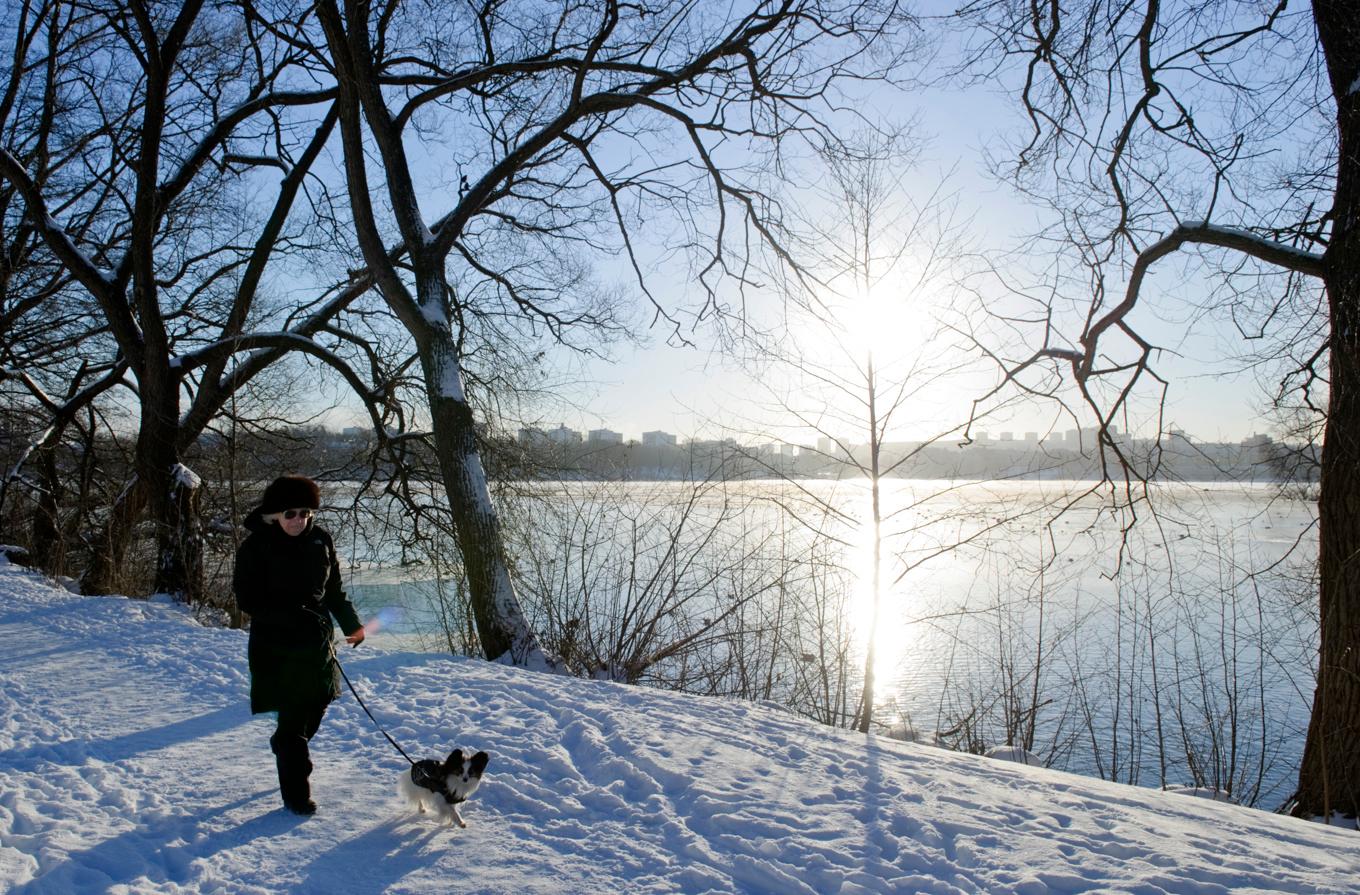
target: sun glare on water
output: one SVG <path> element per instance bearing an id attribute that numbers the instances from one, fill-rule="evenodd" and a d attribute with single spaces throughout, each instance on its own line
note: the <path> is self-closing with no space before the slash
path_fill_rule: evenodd
<path id="1" fill-rule="evenodd" d="M 866 655 L 872 636 L 875 649 L 874 673 L 876 680 L 876 701 L 883 701 L 888 683 L 893 680 L 911 645 L 911 631 L 902 623 L 901 586 L 893 587 L 894 574 L 887 544 L 883 549 L 880 564 L 879 602 L 876 620 L 873 595 L 873 573 L 874 559 L 872 526 L 867 518 L 856 533 L 854 549 L 850 558 L 854 581 L 849 613 L 857 653 L 862 657 Z"/>
<path id="2" fill-rule="evenodd" d="M 838 342 L 846 362 L 862 373 L 867 371 L 870 357 L 876 370 L 874 386 L 880 414 L 890 401 L 900 399 L 904 385 L 913 395 L 911 406 L 899 406 L 890 427 L 880 417 L 881 437 L 886 441 L 904 440 L 910 436 L 899 429 L 923 418 L 938 418 L 933 402 L 940 398 L 917 391 L 911 379 L 930 362 L 922 360 L 932 335 L 933 318 L 924 295 L 913 295 L 901 277 L 887 277 L 836 302 L 833 311 L 838 322 Z M 893 680 L 910 646 L 912 632 L 902 621 L 901 584 L 893 585 L 897 573 L 891 555 L 895 545 L 884 543 L 881 548 L 877 619 L 874 608 L 874 537 L 868 493 L 856 515 L 860 522 L 853 536 L 854 546 L 848 559 L 854 579 L 849 615 L 859 655 L 865 655 L 873 636 L 877 698 L 881 701 L 889 681 Z M 866 443 L 868 419 L 845 421 L 856 430 L 846 437 L 850 443 Z"/>

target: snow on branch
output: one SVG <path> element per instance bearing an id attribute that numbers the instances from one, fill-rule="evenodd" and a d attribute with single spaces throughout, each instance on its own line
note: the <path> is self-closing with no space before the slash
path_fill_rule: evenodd
<path id="1" fill-rule="evenodd" d="M 76 245 L 64 228 L 53 218 L 39 189 L 21 163 L 6 149 L 0 147 L 0 177 L 12 183 L 23 198 L 28 217 L 52 251 L 82 284 L 98 299 L 105 299 L 116 286 L 113 272 L 100 267 Z"/>
<path id="2" fill-rule="evenodd" d="M 1265 238 L 1251 231 L 1202 222 L 1187 222 L 1181 224 L 1166 237 L 1144 253 L 1150 252 L 1164 243 L 1173 243 L 1163 253 L 1175 250 L 1185 243 L 1209 244 L 1237 250 L 1268 263 L 1310 276 L 1319 277 L 1323 274 L 1323 255 L 1306 251 L 1294 246 Z"/>
<path id="3" fill-rule="evenodd" d="M 185 372 L 207 364 L 224 356 L 244 352 L 262 352 L 280 349 L 305 353 L 317 358 L 339 372 L 354 392 L 363 402 L 377 431 L 383 431 L 381 419 L 374 406 L 382 400 L 382 389 L 370 388 L 343 358 L 322 346 L 306 335 L 290 331 L 277 331 L 246 334 L 210 343 L 194 351 L 174 358 L 171 362 Z"/>
<path id="4" fill-rule="evenodd" d="M 1187 245 L 1210 245 L 1235 250 L 1269 264 L 1312 277 L 1320 277 L 1324 270 L 1323 257 L 1261 236 L 1246 230 L 1200 222 L 1184 222 L 1160 240 L 1140 252 L 1133 266 L 1123 300 L 1089 327 L 1081 340 L 1084 349 L 1078 372 L 1079 380 L 1091 376 L 1099 338 L 1110 327 L 1120 325 L 1137 304 L 1144 278 L 1153 264 Z"/>
<path id="5" fill-rule="evenodd" d="M 4 491 L 10 481 L 20 480 L 22 468 L 34 451 L 48 447 L 54 442 L 79 410 L 84 407 L 105 391 L 121 382 L 127 369 L 127 361 L 119 361 L 104 376 L 73 395 L 59 406 L 49 397 L 25 374 L 18 374 L 18 378 L 25 382 L 38 400 L 52 412 L 52 421 L 37 437 L 21 450 L 14 464 L 0 484 L 0 506 L 4 501 Z"/>

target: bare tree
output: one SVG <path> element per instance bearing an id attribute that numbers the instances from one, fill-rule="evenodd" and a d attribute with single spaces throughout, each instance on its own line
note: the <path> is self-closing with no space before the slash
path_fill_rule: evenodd
<path id="1" fill-rule="evenodd" d="M 1360 492 L 1360 171 L 1360 19 L 1344 0 L 1316 0 L 1308 10 L 1280 3 L 1106 2 L 1032 6 L 1001 0 L 975 0 L 958 13 L 976 31 L 976 63 L 1014 87 L 1029 125 L 1011 157 L 1013 181 L 1056 212 L 1060 221 L 1047 236 L 1082 279 L 1054 284 L 1088 296 L 1068 334 L 1060 301 L 1049 301 L 1037 317 L 1039 348 L 1008 366 L 1009 382 L 1021 384 L 1042 369 L 1062 369 L 1101 421 L 1100 443 L 1127 475 L 1132 469 L 1110 427 L 1121 414 L 1138 415 L 1134 402 L 1147 386 L 1157 395 L 1166 387 L 1155 371 L 1158 347 L 1141 333 L 1137 311 L 1156 296 L 1148 278 L 1162 260 L 1189 252 L 1220 268 L 1216 280 L 1228 290 L 1216 309 L 1231 321 L 1245 344 L 1275 334 L 1281 400 L 1313 412 L 1324 430 L 1319 504 L 1320 634 L 1317 689 L 1292 812 L 1306 817 L 1360 814 L 1360 628 L 1351 623 L 1360 601 L 1360 523 L 1351 510 Z"/>
<path id="2" fill-rule="evenodd" d="M 840 80 L 880 72 L 870 47 L 902 24 L 896 7 L 871 0 L 833 7 L 806 0 L 746 3 L 731 9 L 671 2 L 564 7 L 556 18 L 543 19 L 541 9 L 510 4 L 458 5 L 327 0 L 318 6 L 327 56 L 336 69 L 347 181 L 360 247 L 378 288 L 418 345 L 435 442 L 485 655 L 535 665 L 546 660 L 519 607 L 477 448 L 461 363 L 463 320 L 490 299 L 539 324 L 563 341 L 604 321 L 569 301 L 547 268 L 518 260 L 581 251 L 604 257 L 621 254 L 658 313 L 679 331 L 679 320 L 645 274 L 659 258 L 678 249 L 694 263 L 703 318 L 726 313 L 718 291 L 725 280 L 738 287 L 752 283 L 762 252 L 783 255 L 775 214 L 749 153 L 777 154 L 783 142 L 815 140 L 826 132 Z M 482 297 L 450 288 L 450 270 L 479 272 L 497 293 Z M 422 192 L 423 169 L 415 152 L 423 135 L 442 163 L 436 186 Z M 384 228 L 394 229 L 411 252 L 401 270 L 381 253 Z M 382 170 L 370 168 L 368 149 L 375 149 Z M 678 233 L 639 231 L 642 222 Z M 389 206 L 390 220 L 373 198 L 380 194 Z"/>
<path id="3" fill-rule="evenodd" d="M 760 381 L 788 384 L 772 390 L 778 420 L 816 434 L 820 445 L 801 447 L 799 469 L 863 481 L 866 501 L 819 489 L 816 482 L 791 481 L 793 495 L 781 499 L 790 513 L 843 553 L 868 602 L 866 617 L 858 619 L 864 652 L 858 705 L 847 722 L 865 733 L 873 727 L 880 694 L 878 641 L 886 612 L 901 613 L 909 574 L 917 566 L 990 534 L 1002 520 L 962 520 L 949 538 L 927 545 L 933 504 L 946 500 L 955 487 L 932 487 L 904 496 L 887 485 L 929 460 L 957 463 L 967 407 L 944 403 L 951 382 L 969 361 L 943 318 L 946 294 L 964 250 L 966 225 L 943 177 L 924 196 L 909 186 L 918 147 L 902 132 L 864 131 L 822 151 L 803 215 L 806 240 L 816 258 L 817 284 L 797 303 L 806 308 L 762 354 Z"/>
<path id="4" fill-rule="evenodd" d="M 45 409 L 49 423 L 34 439 L 39 455 L 55 445 L 75 414 L 113 387 L 126 386 L 138 411 L 133 476 L 107 515 L 104 535 L 83 581 L 87 591 L 107 591 L 136 523 L 145 513 L 156 523 L 157 556 L 154 589 L 193 597 L 202 588 L 201 549 L 196 505 L 199 480 L 183 463 L 185 453 L 241 385 L 287 352 L 306 351 L 337 367 L 374 409 L 382 404 L 374 389 L 313 338 L 370 285 L 359 275 L 327 294 L 278 330 L 258 332 L 267 266 L 308 246 L 287 223 L 337 120 L 328 107 L 335 91 L 310 81 L 305 54 L 298 54 L 254 5 L 75 4 L 57 0 L 27 0 L 16 9 L 13 54 L 0 103 L 6 143 L 0 150 L 0 178 L 24 208 L 19 227 L 42 242 L 27 266 L 51 271 L 62 289 L 34 286 L 8 312 L 13 321 L 94 312 L 99 325 L 79 348 L 88 361 L 66 377 L 57 398 L 33 375 L 25 379 L 31 398 Z M 243 193 L 263 186 L 262 172 L 282 174 L 260 220 L 253 220 Z"/>

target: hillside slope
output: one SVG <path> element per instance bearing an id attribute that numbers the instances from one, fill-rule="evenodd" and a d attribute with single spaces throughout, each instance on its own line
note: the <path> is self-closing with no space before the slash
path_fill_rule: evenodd
<path id="1" fill-rule="evenodd" d="M 22 569 L 0 565 L 0 891 L 19 893 L 643 893 L 1070 893 L 1354 892 L 1360 884 L 1360 839 L 1357 834 L 1231 806 L 833 730 L 767 707 L 546 676 L 474 661 L 364 647 L 341 654 L 349 674 L 390 733 L 416 757 L 440 757 L 452 747 L 485 748 L 493 757 L 485 784 L 464 811 L 468 830 L 437 826 L 414 815 L 392 795 L 404 763 L 347 693 L 331 709 L 313 748 L 318 815 L 305 821 L 283 811 L 276 794 L 267 720 L 247 713 L 244 632 L 201 627 L 177 606 L 111 597 L 74 597 Z"/>

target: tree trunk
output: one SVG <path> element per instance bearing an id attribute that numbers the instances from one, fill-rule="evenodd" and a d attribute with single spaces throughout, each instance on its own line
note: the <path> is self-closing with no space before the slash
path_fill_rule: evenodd
<path id="1" fill-rule="evenodd" d="M 143 383 L 143 416 L 135 449 L 134 478 L 116 500 L 103 533 L 95 545 L 89 567 L 81 583 L 82 594 L 105 594 L 127 589 L 124 570 L 128 544 L 132 542 L 137 524 L 146 516 L 155 522 L 156 557 L 152 592 L 167 593 L 184 602 L 197 602 L 204 592 L 202 550 L 196 477 L 178 462 L 176 418 L 173 411 L 148 412 L 147 389 Z"/>
<path id="2" fill-rule="evenodd" d="M 456 346 L 447 326 L 431 326 L 420 353 L 428 395 L 436 451 L 468 582 L 470 602 L 484 656 L 489 659 L 543 670 L 551 666 L 522 612 L 507 565 L 500 523 L 490 498 L 488 485 L 476 441 L 474 419 L 463 391 Z"/>
<path id="3" fill-rule="evenodd" d="M 145 486 L 141 479 L 134 476 L 115 501 L 103 530 L 93 546 L 90 563 L 81 581 L 81 593 L 91 595 L 114 593 L 121 589 L 123 566 L 128 545 L 131 541 L 136 526 L 141 519 L 146 506 Z"/>
<path id="4" fill-rule="evenodd" d="M 1360 815 L 1360 347 L 1355 339 L 1360 322 L 1360 300 L 1353 278 L 1348 296 L 1329 288 L 1332 311 L 1331 390 L 1322 454 L 1319 511 L 1320 638 L 1316 692 L 1302 761 L 1294 814 L 1307 817 L 1328 817 L 1336 813 L 1351 816 Z"/>
<path id="5" fill-rule="evenodd" d="M 1319 503 L 1320 642 L 1317 684 L 1293 813 L 1303 817 L 1360 816 L 1360 93 L 1353 86 L 1360 81 L 1360 22 L 1349 0 L 1314 0 L 1314 14 L 1338 107 L 1339 154 L 1336 197 L 1332 212 L 1333 233 L 1325 255 L 1325 281 L 1330 313 L 1330 394 L 1323 446 Z"/>
<path id="6" fill-rule="evenodd" d="M 860 714 L 856 728 L 863 733 L 868 733 L 872 727 L 876 694 L 877 639 L 881 606 L 882 524 L 880 462 L 882 447 L 877 408 L 877 387 L 873 354 L 871 351 L 867 359 L 867 377 L 868 427 L 870 459 L 872 558 L 870 597 L 872 602 L 866 652 Z"/>
<path id="7" fill-rule="evenodd" d="M 177 465 L 172 472 L 165 511 L 166 517 L 158 528 L 158 563 L 153 591 L 173 595 L 178 601 L 196 604 L 203 600 L 203 548 L 199 509 L 201 489 L 199 477 L 183 465 Z"/>
<path id="8" fill-rule="evenodd" d="M 36 459 L 41 481 L 41 490 L 37 496 L 31 524 L 30 555 L 33 567 L 53 576 L 64 575 L 65 553 L 59 516 L 62 489 L 57 468 L 55 446 L 39 447 L 39 455 Z"/>
<path id="9" fill-rule="evenodd" d="M 81 543 L 86 520 L 93 517 L 96 507 L 103 504 L 96 494 L 95 477 L 98 461 L 96 449 L 96 422 L 93 407 L 86 407 L 87 425 L 75 427 L 79 435 L 78 461 L 73 472 L 73 480 L 69 486 L 75 490 L 74 507 L 67 517 L 62 537 L 67 546 Z"/>
<path id="10" fill-rule="evenodd" d="M 197 602 L 203 593 L 202 564 L 202 546 L 197 515 L 198 478 L 179 462 L 179 380 L 170 370 L 169 358 L 161 351 L 147 352 L 148 360 L 139 378 L 141 390 L 141 418 L 135 458 L 138 479 L 146 483 L 148 516 L 155 522 L 156 560 L 152 592 L 171 595 L 181 602 Z"/>

